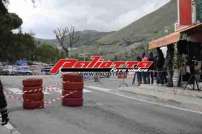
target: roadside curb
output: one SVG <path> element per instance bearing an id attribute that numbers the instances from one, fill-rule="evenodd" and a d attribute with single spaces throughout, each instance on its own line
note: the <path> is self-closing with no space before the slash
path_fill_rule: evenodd
<path id="1" fill-rule="evenodd" d="M 133 94 L 139 95 L 144 97 L 144 96 L 149 98 L 153 98 L 160 102 L 160 103 L 164 103 L 169 104 L 175 106 L 177 106 L 193 110 L 200 111 L 202 112 L 202 105 L 200 103 L 196 103 L 198 99 L 199 100 L 202 101 L 201 98 L 199 98 L 195 96 L 183 95 L 179 94 L 175 94 L 165 93 L 165 96 L 155 95 L 139 92 L 138 91 L 125 88 L 119 88 L 119 91 L 126 92 Z M 191 101 L 189 102 L 187 101 L 189 99 L 193 101 L 191 103 Z M 182 100 L 184 99 L 181 99 L 185 97 L 187 100 Z M 175 98 L 176 96 L 176 99 L 173 99 L 173 97 Z M 193 99 L 196 99 L 194 102 Z M 141 91 L 141 88 L 145 88 L 143 87 L 140 88 Z M 163 92 L 160 94 L 164 94 Z M 169 97 L 166 97 L 167 96 Z"/>
<path id="2" fill-rule="evenodd" d="M 142 93 L 135 92 L 128 89 L 119 88 L 118 90 L 122 92 L 126 92 L 138 95 L 147 97 L 156 99 L 157 100 L 165 102 L 175 102 L 177 104 L 184 104 L 182 102 L 174 100 L 175 99 L 167 99 L 152 95 L 150 95 Z M 93 87 L 85 86 L 85 88 L 92 89 L 97 89 L 98 87 L 98 89 L 102 87 L 94 86 L 96 87 Z M 105 88 L 111 90 L 113 89 Z"/>
<path id="3" fill-rule="evenodd" d="M 175 87 L 168 87 L 162 86 L 164 87 L 158 86 L 153 86 L 153 88 L 158 88 L 156 89 L 160 91 L 158 92 L 164 92 L 158 89 L 161 88 L 165 88 L 163 89 L 171 92 L 171 91 L 174 93 L 170 93 L 166 92 L 169 94 L 177 95 L 189 97 L 195 97 L 199 99 L 202 99 L 202 95 L 194 94 L 194 95 L 183 93 L 186 91 L 195 92 L 199 93 L 202 92 L 202 91 L 200 91 L 186 90 L 181 88 Z M 150 90 L 152 88 L 146 85 L 144 85 L 139 87 L 141 89 L 146 89 Z"/>
<path id="4" fill-rule="evenodd" d="M 184 104 L 182 102 L 172 99 L 167 99 L 152 95 L 144 94 L 145 93 L 140 93 L 125 89 L 119 89 L 120 91 L 125 92 L 132 93 L 138 95 L 152 98 L 156 99 L 160 101 L 167 102 L 175 102 L 177 104 Z"/>

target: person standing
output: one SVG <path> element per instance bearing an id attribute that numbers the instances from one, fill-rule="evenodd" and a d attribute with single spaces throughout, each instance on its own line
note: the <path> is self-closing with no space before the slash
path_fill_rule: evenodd
<path id="1" fill-rule="evenodd" d="M 173 87 L 173 72 L 174 74 L 173 68 L 174 62 L 173 64 L 174 56 L 174 45 L 170 45 L 166 47 L 168 48 L 167 51 L 167 56 L 166 57 L 164 66 L 165 70 L 167 70 L 168 77 L 168 81 L 167 86 L 169 87 Z M 167 77 L 165 75 L 167 74 L 164 74 L 164 77 Z"/>
<path id="2" fill-rule="evenodd" d="M 149 84 L 149 72 L 144 72 L 143 70 L 142 75 L 144 84 Z M 147 54 L 143 53 L 142 60 L 143 61 L 149 61 L 149 58 L 145 55 Z"/>
<path id="3" fill-rule="evenodd" d="M 162 50 L 159 48 L 157 48 L 157 57 L 156 61 L 157 75 L 157 83 L 159 84 L 163 84 L 167 81 L 166 76 L 164 70 L 164 68 L 165 58 L 164 58 Z"/>
<path id="4" fill-rule="evenodd" d="M 132 83 L 133 86 L 135 83 L 136 76 L 137 76 L 137 80 L 138 84 L 139 87 L 142 82 L 142 77 L 141 72 L 137 71 L 138 72 L 135 72 Z M 142 60 L 140 56 L 137 56 L 137 61 L 141 61 Z"/>
<path id="5" fill-rule="evenodd" d="M 150 68 L 151 71 L 147 73 L 149 73 L 148 79 L 149 81 L 149 84 L 153 84 L 154 82 L 154 72 L 153 71 L 155 67 L 154 62 L 154 57 L 152 52 L 150 52 L 149 57 L 149 61 L 153 62 L 152 66 Z"/>
<path id="6" fill-rule="evenodd" d="M 2 124 L 0 125 L 6 125 L 8 122 L 9 121 L 7 107 L 7 103 L 3 90 L 3 86 L 1 80 L 0 83 L 0 111 L 2 119 Z"/>

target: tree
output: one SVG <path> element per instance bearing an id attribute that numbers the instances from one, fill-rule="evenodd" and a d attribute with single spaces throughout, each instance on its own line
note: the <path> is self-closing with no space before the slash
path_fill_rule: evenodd
<path id="1" fill-rule="evenodd" d="M 78 33 L 73 26 L 69 26 L 71 27 L 60 28 L 56 28 L 58 29 L 54 30 L 54 32 L 59 43 L 62 48 L 65 52 L 67 57 L 69 57 L 70 56 L 69 51 L 70 48 L 70 51 L 74 44 L 75 44 L 79 41 L 80 37 L 78 34 Z"/>
<path id="2" fill-rule="evenodd" d="M 15 41 L 13 45 L 14 51 L 14 53 L 13 51 L 15 58 L 16 56 L 16 60 L 20 59 L 25 58 L 29 60 L 34 60 L 35 56 L 35 52 L 37 47 L 36 46 L 35 41 L 33 36 L 27 33 L 23 34 L 24 33 L 20 33 L 13 36 L 15 36 L 15 40 L 14 38 Z"/>
<path id="3" fill-rule="evenodd" d="M 0 0 L 0 9 L 1 13 L 0 11 L 1 14 L 6 14 L 8 11 L 4 4 L 5 0 L 1 1 L 3 0 Z"/>
<path id="4" fill-rule="evenodd" d="M 62 53 L 56 48 L 55 48 L 52 46 L 48 44 L 43 44 L 37 48 L 35 52 L 37 62 L 38 61 L 39 61 L 47 63 L 54 63 L 58 60 L 63 57 Z"/>
<path id="5" fill-rule="evenodd" d="M 19 59 L 21 58 L 25 58 L 29 60 L 32 60 L 33 58 L 34 51 L 36 47 L 35 46 L 34 38 L 29 34 L 23 34 L 21 33 L 15 34 L 11 31 L 18 28 L 22 25 L 23 21 L 22 20 L 17 14 L 13 13 L 9 13 L 5 5 L 6 4 L 8 3 L 8 0 L 0 0 L 0 43 L 0 60 L 3 61 L 14 62 Z"/>
<path id="6" fill-rule="evenodd" d="M 0 46 L 1 44 L 0 51 L 0 60 L 3 61 L 7 61 L 13 63 L 17 60 L 25 58 L 28 60 L 33 60 L 34 58 L 34 52 L 36 49 L 36 47 L 34 39 L 32 36 L 26 33 L 24 34 L 20 33 L 16 34 L 12 34 L 8 33 L 9 34 L 4 34 L 4 36 L 1 36 L 0 39 Z"/>

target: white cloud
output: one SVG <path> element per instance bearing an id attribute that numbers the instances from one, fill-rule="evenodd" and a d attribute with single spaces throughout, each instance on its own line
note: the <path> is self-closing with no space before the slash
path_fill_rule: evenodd
<path id="1" fill-rule="evenodd" d="M 41 0 L 37 1 L 36 7 L 34 8 L 32 3 L 27 0 L 10 0 L 9 10 L 18 14 L 22 18 L 24 22 L 22 27 L 25 32 L 33 31 L 37 37 L 44 38 L 54 38 L 53 30 L 59 26 L 63 26 L 74 25 L 78 30 L 91 29 L 101 31 L 106 31 L 117 30 L 133 22 L 139 18 L 158 8 L 170 0 L 109 0 L 50 0 Z"/>

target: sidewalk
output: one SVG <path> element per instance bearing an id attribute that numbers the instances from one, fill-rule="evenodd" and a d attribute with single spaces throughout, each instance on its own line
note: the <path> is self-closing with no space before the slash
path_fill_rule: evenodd
<path id="1" fill-rule="evenodd" d="M 146 96 L 155 97 L 160 100 L 165 102 L 166 101 L 175 102 L 180 104 L 186 107 L 188 107 L 194 110 L 201 111 L 202 111 L 202 92 L 190 90 L 185 90 L 181 88 L 173 87 L 174 88 L 169 88 L 164 86 L 148 85 L 142 85 L 138 87 L 121 87 L 120 89 L 121 91 L 125 91 L 133 93 L 140 95 Z"/>

